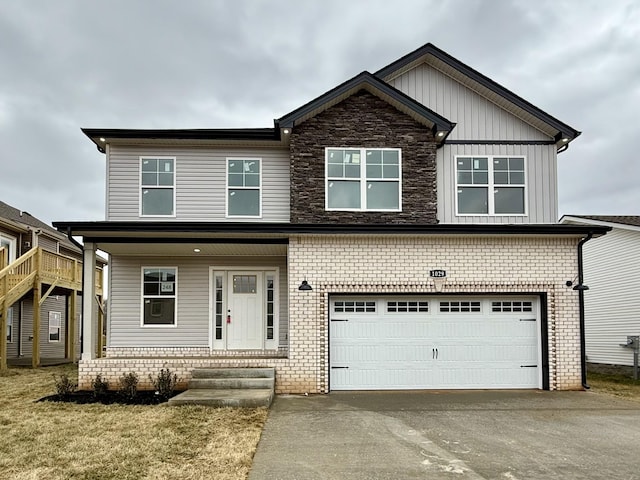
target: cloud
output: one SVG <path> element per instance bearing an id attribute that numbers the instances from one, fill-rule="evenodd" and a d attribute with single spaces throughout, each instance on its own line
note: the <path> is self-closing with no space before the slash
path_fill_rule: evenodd
<path id="1" fill-rule="evenodd" d="M 538 2 L 498 2 L 491 0 L 409 1 L 311 1 L 257 0 L 234 2 L 147 0 L 114 0 L 105 4 L 75 0 L 17 2 L 0 0 L 0 191 L 1 199 L 46 220 L 104 219 L 104 158 L 80 131 L 80 127 L 133 128 L 207 128 L 262 127 L 365 69 L 373 72 L 429 41 L 555 116 L 584 132 L 559 159 L 560 213 L 639 213 L 640 194 L 633 181 L 639 177 L 632 140 L 639 137 L 640 123 L 636 120 L 640 104 L 640 8 L 632 1 L 613 2 L 605 8 L 597 1 L 542 0 Z"/>

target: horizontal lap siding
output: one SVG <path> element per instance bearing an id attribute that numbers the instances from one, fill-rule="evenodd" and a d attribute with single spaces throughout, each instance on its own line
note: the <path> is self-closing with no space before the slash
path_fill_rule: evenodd
<path id="1" fill-rule="evenodd" d="M 437 156 L 438 200 L 438 215 L 441 223 L 503 223 L 507 224 L 538 223 L 552 224 L 557 222 L 557 158 L 554 145 L 479 145 L 446 145 L 438 150 Z M 456 155 L 499 155 L 526 156 L 527 216 L 456 216 L 456 188 L 455 159 Z"/>
<path id="2" fill-rule="evenodd" d="M 479 94 L 440 71 L 429 65 L 423 64 L 390 81 L 391 85 L 450 120 L 457 124 L 448 139 L 456 140 L 551 140 L 547 135 L 503 109 Z"/>
<path id="3" fill-rule="evenodd" d="M 176 218 L 161 217 L 163 221 L 226 221 L 226 157 L 249 157 L 262 159 L 262 220 L 270 222 L 289 222 L 289 151 L 282 149 L 274 149 L 182 147 L 131 147 L 111 146 L 109 150 L 107 206 L 107 220 L 114 221 L 149 220 L 157 221 L 158 217 L 139 218 L 139 201 L 140 191 L 139 180 L 139 156 L 167 156 L 176 158 Z"/>
<path id="4" fill-rule="evenodd" d="M 109 346 L 116 347 L 151 346 L 209 346 L 209 277 L 210 267 L 241 266 L 261 267 L 265 268 L 280 267 L 280 321 L 281 341 L 286 344 L 287 322 L 287 273 L 285 257 L 256 258 L 248 257 L 222 257 L 166 258 L 159 257 L 141 258 L 112 256 L 110 265 L 111 291 L 109 302 Z M 177 289 L 178 319 L 176 328 L 141 327 L 141 271 L 142 266 L 164 266 L 178 267 L 178 285 Z"/>
<path id="5" fill-rule="evenodd" d="M 590 362 L 612 364 L 633 365 L 632 350 L 618 345 L 626 343 L 627 335 L 640 335 L 640 297 L 637 292 L 640 285 L 640 271 L 635 260 L 640 258 L 640 232 L 619 229 L 615 229 L 604 236 L 591 240 L 584 245 L 584 270 L 585 282 L 590 288 L 585 294 L 585 329 L 587 357 Z"/>
<path id="6" fill-rule="evenodd" d="M 40 324 L 40 356 L 43 358 L 65 358 L 66 313 L 66 305 L 67 301 L 65 296 L 50 296 L 46 298 L 41 307 Z M 33 350 L 33 341 L 29 338 L 33 336 L 33 302 L 32 297 L 27 297 L 22 303 L 22 352 L 25 357 L 31 357 Z M 49 311 L 61 312 L 61 330 L 59 342 L 49 342 Z M 17 342 L 17 332 L 15 338 Z"/>
<path id="7" fill-rule="evenodd" d="M 43 235 L 38 235 L 38 246 L 45 250 L 50 252 L 57 253 L 58 251 L 58 242 L 55 240 Z"/>

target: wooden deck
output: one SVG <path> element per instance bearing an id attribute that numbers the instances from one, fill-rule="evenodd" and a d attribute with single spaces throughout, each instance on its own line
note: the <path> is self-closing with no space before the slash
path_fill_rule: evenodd
<path id="1" fill-rule="evenodd" d="M 39 347 L 40 343 L 40 308 L 45 299 L 55 290 L 63 290 L 69 292 L 72 298 L 68 314 L 69 319 L 75 319 L 77 294 L 82 291 L 82 261 L 44 250 L 39 247 L 31 250 L 0 270 L 0 332 L 6 332 L 8 309 L 16 302 L 31 292 L 33 293 L 33 347 L 32 366 L 36 367 L 40 365 Z M 66 340 L 66 353 L 68 358 L 73 359 L 75 354 L 72 350 L 76 325 L 71 320 L 68 325 Z M 96 267 L 96 297 L 102 298 L 103 292 L 103 280 L 102 269 Z M 7 369 L 7 348 L 6 341 L 0 341 L 0 369 Z M 0 266 L 6 262 L 6 257 L 0 254 Z"/>

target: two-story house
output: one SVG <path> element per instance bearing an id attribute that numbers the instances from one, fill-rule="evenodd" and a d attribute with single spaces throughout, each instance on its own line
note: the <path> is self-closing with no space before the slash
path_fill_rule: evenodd
<path id="1" fill-rule="evenodd" d="M 56 222 L 61 231 L 84 238 L 85 264 L 91 264 L 97 248 L 110 253 L 108 326 L 106 358 L 95 360 L 92 331 L 96 322 L 85 314 L 80 383 L 86 387 L 97 373 L 114 378 L 133 370 L 143 379 L 167 366 L 187 380 L 195 367 L 275 367 L 277 392 L 308 393 L 363 389 L 498 388 L 580 389 L 584 383 L 580 297 L 579 255 L 582 242 L 607 228 L 557 224 L 557 157 L 580 133 L 429 43 L 374 73 L 363 72 L 275 121 L 274 128 L 195 130 L 84 129 L 85 133 L 106 157 L 106 222 Z M 85 284 L 93 286 L 92 271 L 85 271 Z"/>

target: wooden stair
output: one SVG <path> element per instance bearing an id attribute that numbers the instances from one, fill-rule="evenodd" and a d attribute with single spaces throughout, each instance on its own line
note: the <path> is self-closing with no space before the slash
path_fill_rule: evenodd
<path id="1" fill-rule="evenodd" d="M 32 363 L 34 367 L 38 366 L 39 360 L 40 307 L 46 298 L 57 288 L 61 288 L 76 294 L 82 290 L 82 262 L 78 260 L 48 251 L 38 247 L 32 249 L 14 261 L 0 269 L 0 331 L 5 332 L 7 327 L 7 314 L 10 307 L 32 291 L 34 295 L 34 317 L 33 321 L 34 335 L 34 347 Z M 6 342 L 0 341 L 0 370 L 7 368 L 6 357 L 7 353 Z M 100 272 L 96 277 L 96 292 L 102 296 L 102 277 L 101 270 L 96 267 Z M 73 330 L 69 330 L 67 350 L 72 348 Z M 71 303 L 74 311 L 69 313 L 71 318 L 75 318 L 75 301 Z M 1 255 L 0 267 L 6 263 L 6 255 Z"/>

